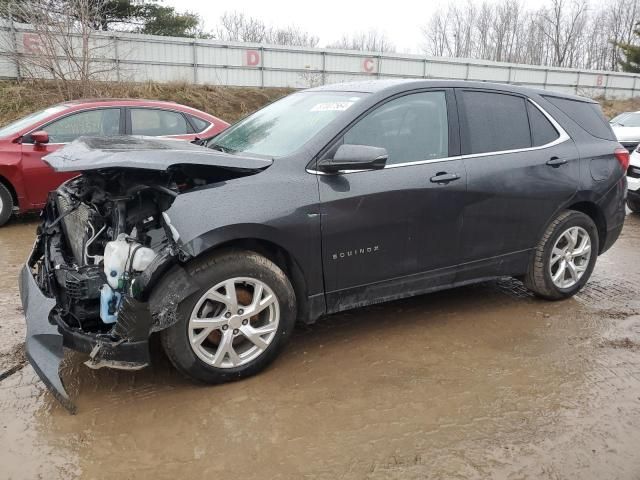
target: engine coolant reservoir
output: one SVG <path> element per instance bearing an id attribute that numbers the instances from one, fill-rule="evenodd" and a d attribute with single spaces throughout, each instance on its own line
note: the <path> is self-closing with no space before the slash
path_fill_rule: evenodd
<path id="1" fill-rule="evenodd" d="M 104 254 L 104 272 L 107 278 L 108 283 L 112 289 L 117 290 L 119 287 L 119 282 L 125 271 L 130 270 L 139 272 L 144 271 L 157 255 L 152 249 L 145 247 L 138 243 L 127 239 L 126 234 L 120 234 L 117 239 L 106 244 Z"/>

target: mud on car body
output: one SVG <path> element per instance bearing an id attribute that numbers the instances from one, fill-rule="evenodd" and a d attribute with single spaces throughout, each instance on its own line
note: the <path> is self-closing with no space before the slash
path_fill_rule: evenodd
<path id="1" fill-rule="evenodd" d="M 613 245 L 623 226 L 628 154 L 615 140 L 596 103 L 586 99 L 510 86 L 448 81 L 378 81 L 322 87 L 290 95 L 246 118 L 199 146 L 146 138 L 83 138 L 45 159 L 57 171 L 83 171 L 50 194 L 34 250 L 21 275 L 21 293 L 27 321 L 27 355 L 39 375 L 68 408 L 74 408 L 57 373 L 64 346 L 89 353 L 88 367 L 141 368 L 149 363 L 148 338 L 158 331 L 168 357 L 178 370 L 197 381 L 217 383 L 253 375 L 270 363 L 283 348 L 297 320 L 312 322 L 324 314 L 503 276 L 517 276 L 540 297 L 557 300 L 574 295 L 588 280 L 598 255 Z"/>

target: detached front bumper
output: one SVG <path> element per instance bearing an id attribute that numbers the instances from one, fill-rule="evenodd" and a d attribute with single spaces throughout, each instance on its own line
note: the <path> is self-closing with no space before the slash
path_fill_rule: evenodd
<path id="1" fill-rule="evenodd" d="M 133 370 L 145 367 L 150 361 L 148 343 L 149 323 L 139 320 L 145 318 L 146 304 L 131 301 L 121 312 L 123 319 L 120 329 L 124 331 L 131 325 L 128 333 L 135 337 L 133 329 L 137 330 L 142 338 L 135 340 L 114 340 L 109 335 L 83 332 L 68 326 L 55 312 L 56 300 L 45 295 L 36 282 L 29 266 L 25 265 L 20 273 L 19 286 L 27 326 L 26 347 L 26 355 L 37 374 L 60 403 L 71 413 L 75 413 L 76 409 L 69 396 L 59 375 L 59 367 L 64 355 L 63 346 L 90 355 L 87 365 L 94 368 L 107 367 Z M 135 325 L 126 319 L 136 317 Z"/>
<path id="2" fill-rule="evenodd" d="M 68 396 L 58 372 L 59 366 L 63 357 L 63 337 L 58 331 L 57 325 L 53 325 L 49 321 L 50 314 L 56 304 L 55 300 L 44 295 L 37 285 L 29 267 L 25 265 L 20 273 L 19 280 L 20 293 L 27 325 L 26 348 L 26 354 L 29 361 L 38 375 L 53 394 L 70 413 L 75 413 L 76 408 Z"/>

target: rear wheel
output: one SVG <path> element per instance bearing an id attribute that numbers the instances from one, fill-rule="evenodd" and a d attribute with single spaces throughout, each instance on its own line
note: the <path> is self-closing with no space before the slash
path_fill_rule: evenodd
<path id="1" fill-rule="evenodd" d="M 257 253 L 236 251 L 215 255 L 189 266 L 188 271 L 202 288 L 178 306 L 179 321 L 162 333 L 163 346 L 169 358 L 177 369 L 190 378 L 208 383 L 219 383 L 253 375 L 267 366 L 279 353 L 290 336 L 296 319 L 296 303 L 294 291 L 287 277 L 277 265 Z"/>
<path id="2" fill-rule="evenodd" d="M 12 214 L 14 205 L 13 198 L 10 192 L 4 184 L 0 183 L 0 226 L 4 225 L 8 221 Z"/>
<path id="3" fill-rule="evenodd" d="M 594 268 L 599 248 L 598 243 L 599 239 L 596 226 L 590 217 L 580 212 L 572 211 L 565 211 L 557 216 L 548 227 L 535 249 L 524 282 L 527 287 L 539 296 L 552 300 L 564 299 L 575 295 L 584 285 L 588 280 Z"/>
<path id="4" fill-rule="evenodd" d="M 640 213 L 640 201 L 634 199 L 628 198 L 627 201 L 627 205 L 630 210 L 634 213 Z"/>

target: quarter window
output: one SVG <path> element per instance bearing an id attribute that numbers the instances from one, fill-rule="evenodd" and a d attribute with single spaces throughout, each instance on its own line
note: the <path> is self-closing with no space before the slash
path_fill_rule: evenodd
<path id="1" fill-rule="evenodd" d="M 465 126 L 462 139 L 465 153 L 475 154 L 527 148 L 532 146 L 525 100 L 521 97 L 506 94 L 475 91 L 462 91 L 464 112 L 463 125 Z"/>
<path id="2" fill-rule="evenodd" d="M 131 119 L 131 131 L 132 135 L 160 136 L 173 135 L 182 135 L 194 133 L 192 128 L 188 124 L 185 117 L 181 113 L 163 110 L 153 109 L 144 109 L 134 108 L 130 109 Z"/>
<path id="3" fill-rule="evenodd" d="M 81 136 L 107 136 L 118 135 L 120 130 L 120 109 L 115 108 L 91 110 L 75 113 L 53 122 L 43 128 L 49 134 L 50 143 L 67 143 L 72 141 Z"/>
<path id="4" fill-rule="evenodd" d="M 390 101 L 381 106 L 361 120 L 344 135 L 344 144 L 367 145 L 386 148 L 389 157 L 387 164 L 401 163 L 442 158 L 448 156 L 448 123 L 446 99 L 445 92 L 438 91 L 411 94 Z"/>
<path id="5" fill-rule="evenodd" d="M 559 136 L 558 132 L 545 115 L 531 103 L 527 101 L 527 106 L 531 131 L 533 146 L 542 146 L 555 141 Z"/>
<path id="6" fill-rule="evenodd" d="M 589 134 L 598 138 L 610 140 L 616 140 L 614 133 L 603 115 L 602 111 L 599 104 L 594 102 L 576 100 L 545 95 L 544 98 L 568 116 Z"/>
<path id="7" fill-rule="evenodd" d="M 198 133 L 202 132 L 206 129 L 211 125 L 211 123 L 198 117 L 192 116 L 194 115 L 189 115 L 189 118 L 191 122 L 195 128 L 196 133 Z"/>

